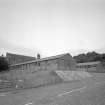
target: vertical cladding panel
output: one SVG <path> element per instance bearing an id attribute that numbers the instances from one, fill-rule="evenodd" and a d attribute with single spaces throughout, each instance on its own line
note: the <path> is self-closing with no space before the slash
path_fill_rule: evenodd
<path id="1" fill-rule="evenodd" d="M 52 59 L 50 60 L 48 60 L 47 63 L 47 70 L 57 70 L 57 60 L 55 58 L 54 60 Z"/>
<path id="2" fill-rule="evenodd" d="M 25 71 L 25 64 L 23 64 L 23 68 Z"/>
<path id="3" fill-rule="evenodd" d="M 33 63 L 28 64 L 28 71 L 31 72 L 32 72 L 36 71 L 36 65 L 37 67 L 36 62 L 31 62 Z"/>
<path id="4" fill-rule="evenodd" d="M 74 59 L 73 60 L 72 56 L 68 55 L 66 55 L 64 56 L 60 58 L 59 57 L 58 67 L 59 69 L 64 70 L 75 70 L 76 68 L 76 63 Z"/>
<path id="5" fill-rule="evenodd" d="M 67 70 L 67 61 L 64 59 L 62 59 L 62 68 L 63 70 Z"/>
<path id="6" fill-rule="evenodd" d="M 31 72 L 37 71 L 36 70 L 37 63 L 36 62 L 32 62 L 32 65 Z"/>
<path id="7" fill-rule="evenodd" d="M 73 59 L 71 55 L 66 55 L 63 57 L 61 58 L 64 59 L 66 63 L 67 67 L 67 69 L 72 70 L 76 70 L 76 63 L 74 59 Z"/>
<path id="8" fill-rule="evenodd" d="M 27 71 L 30 70 L 29 64 L 27 64 Z"/>
<path id="9" fill-rule="evenodd" d="M 45 61 L 45 70 L 47 70 L 47 63 L 49 62 Z"/>
<path id="10" fill-rule="evenodd" d="M 30 72 L 29 71 L 31 72 L 31 68 L 32 64 L 30 62 L 29 65 L 29 69 L 26 71 Z"/>
<path id="11" fill-rule="evenodd" d="M 20 65 L 20 70 L 22 70 L 22 65 Z"/>
<path id="12" fill-rule="evenodd" d="M 22 66 L 22 70 L 24 70 L 23 64 L 20 66 Z"/>
<path id="13" fill-rule="evenodd" d="M 50 61 L 48 59 L 46 62 L 46 69 L 49 70 L 50 68 Z"/>
<path id="14" fill-rule="evenodd" d="M 46 70 L 46 63 L 47 62 L 43 61 L 41 62 L 40 63 L 40 69 L 42 70 Z"/>
<path id="15" fill-rule="evenodd" d="M 66 66 L 66 70 L 72 70 L 72 65 L 74 64 L 70 64 L 70 60 L 65 60 Z"/>
<path id="16" fill-rule="evenodd" d="M 51 60 L 50 64 L 51 70 L 57 70 L 57 59 L 53 59 L 55 60 Z"/>
<path id="17" fill-rule="evenodd" d="M 32 70 L 31 69 L 31 64 L 29 62 L 29 67 L 28 71 Z"/>
<path id="18" fill-rule="evenodd" d="M 34 72 L 39 70 L 38 62 L 33 62 L 32 64 L 31 62 L 30 68 L 31 72 Z"/>
<path id="19" fill-rule="evenodd" d="M 35 71 L 35 66 L 34 62 L 32 63 L 31 72 Z"/>
<path id="20" fill-rule="evenodd" d="M 40 68 L 41 71 L 43 69 L 43 65 L 42 64 L 44 63 L 40 62 L 40 66 L 39 64 Z"/>
<path id="21" fill-rule="evenodd" d="M 66 69 L 65 65 L 66 67 L 64 59 L 59 59 L 58 62 L 58 69 L 61 70 L 65 70 Z"/>

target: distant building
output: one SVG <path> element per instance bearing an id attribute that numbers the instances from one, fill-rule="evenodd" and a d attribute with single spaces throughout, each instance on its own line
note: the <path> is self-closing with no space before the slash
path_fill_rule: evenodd
<path id="1" fill-rule="evenodd" d="M 69 53 L 65 54 L 63 54 L 55 56 L 44 58 L 33 60 L 27 61 L 20 63 L 12 64 L 10 67 L 11 70 L 17 70 L 28 71 L 32 72 L 40 70 L 75 70 L 76 65 L 75 61 Z"/>
<path id="2" fill-rule="evenodd" d="M 35 57 L 27 56 L 15 54 L 10 53 L 6 53 L 6 57 L 10 65 L 11 65 L 24 62 L 33 60 L 37 59 Z"/>
<path id="3" fill-rule="evenodd" d="M 77 63 L 76 66 L 77 70 L 91 72 L 105 72 L 105 62 L 97 61 L 93 62 L 89 62 L 83 63 Z"/>

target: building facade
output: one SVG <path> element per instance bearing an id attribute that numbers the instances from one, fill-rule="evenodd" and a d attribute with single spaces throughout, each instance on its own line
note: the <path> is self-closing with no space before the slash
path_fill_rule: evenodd
<path id="1" fill-rule="evenodd" d="M 95 62 L 91 62 L 81 63 L 77 63 L 76 66 L 77 70 L 91 72 L 105 72 L 105 62 L 97 61 Z"/>
<path id="2" fill-rule="evenodd" d="M 76 65 L 75 61 L 69 53 L 65 54 L 63 54 L 55 56 L 45 58 L 33 60 L 25 62 L 14 64 L 10 65 L 10 69 L 13 70 L 20 70 L 24 71 L 33 72 L 41 70 L 75 70 L 76 66 Z"/>
<path id="3" fill-rule="evenodd" d="M 6 57 L 10 65 L 11 65 L 24 62 L 33 60 L 37 59 L 35 57 L 27 56 L 17 54 L 7 53 L 6 52 Z"/>

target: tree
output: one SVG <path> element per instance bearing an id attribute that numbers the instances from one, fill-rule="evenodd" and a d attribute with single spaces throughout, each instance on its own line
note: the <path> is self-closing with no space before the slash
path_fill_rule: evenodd
<path id="1" fill-rule="evenodd" d="M 0 59 L 0 72 L 4 71 L 8 71 L 9 70 L 9 66 L 8 62 L 5 57 L 1 56 Z"/>
<path id="2" fill-rule="evenodd" d="M 94 52 L 89 52 L 86 54 L 80 54 L 76 56 L 74 56 L 74 60 L 75 59 L 77 63 L 89 62 L 98 61 L 105 61 L 105 54 L 100 54 L 93 51 Z"/>
<path id="3" fill-rule="evenodd" d="M 74 59 L 77 61 L 75 62 L 81 63 L 85 62 L 86 58 L 86 55 L 84 54 L 79 54 L 78 56 L 74 56 Z"/>

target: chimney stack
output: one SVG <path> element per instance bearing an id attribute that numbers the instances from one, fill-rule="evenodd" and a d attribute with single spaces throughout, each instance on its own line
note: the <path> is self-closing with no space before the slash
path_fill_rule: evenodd
<path id="1" fill-rule="evenodd" d="M 40 59 L 40 54 L 38 52 L 37 56 L 37 59 Z"/>

